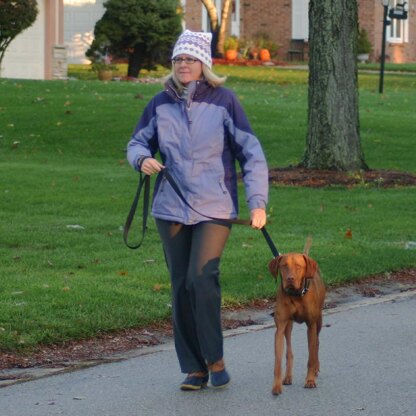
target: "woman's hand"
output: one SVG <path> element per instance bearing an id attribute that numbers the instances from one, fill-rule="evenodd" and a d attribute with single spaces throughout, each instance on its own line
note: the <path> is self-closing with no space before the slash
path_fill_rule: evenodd
<path id="1" fill-rule="evenodd" d="M 151 175 L 160 172 L 161 170 L 165 168 L 165 166 L 161 164 L 158 160 L 149 157 L 149 158 L 144 159 L 141 165 L 141 170 L 144 174 L 149 175 Z"/>
<path id="2" fill-rule="evenodd" d="M 260 229 L 263 228 L 266 224 L 266 213 L 265 209 L 261 208 L 256 208 L 251 210 L 250 216 L 251 220 L 251 227 L 256 229 Z"/>

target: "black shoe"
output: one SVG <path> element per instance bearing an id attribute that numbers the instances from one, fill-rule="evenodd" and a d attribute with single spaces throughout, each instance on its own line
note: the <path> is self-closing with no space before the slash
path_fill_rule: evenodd
<path id="1" fill-rule="evenodd" d="M 210 373 L 211 379 L 211 383 L 214 388 L 221 388 L 225 387 L 230 383 L 231 379 L 226 369 L 216 372 L 212 372 Z"/>
<path id="2" fill-rule="evenodd" d="M 209 379 L 209 375 L 207 374 L 204 376 L 188 375 L 185 380 L 181 383 L 181 387 L 180 385 L 181 390 L 188 391 L 200 390 L 204 387 L 206 387 Z"/>

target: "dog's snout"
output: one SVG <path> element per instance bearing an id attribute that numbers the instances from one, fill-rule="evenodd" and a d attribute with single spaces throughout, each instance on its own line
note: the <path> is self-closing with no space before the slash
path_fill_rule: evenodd
<path id="1" fill-rule="evenodd" d="M 293 284 L 295 281 L 295 279 L 293 275 L 288 275 L 286 279 L 288 280 L 286 281 L 290 284 Z"/>

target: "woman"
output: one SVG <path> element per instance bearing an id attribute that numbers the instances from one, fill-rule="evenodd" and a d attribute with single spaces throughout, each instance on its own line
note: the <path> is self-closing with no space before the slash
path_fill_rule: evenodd
<path id="1" fill-rule="evenodd" d="M 213 220 L 205 216 L 220 219 L 234 219 L 238 215 L 236 160 L 240 163 L 253 228 L 260 229 L 266 224 L 266 206 L 268 194 L 268 168 L 259 142 L 253 134 L 246 116 L 233 92 L 221 86 L 226 81 L 211 72 L 211 34 L 186 30 L 178 39 L 172 54 L 172 73 L 167 79 L 164 91 L 156 95 L 146 107 L 128 145 L 127 154 L 130 165 L 147 175 L 157 174 L 167 167 L 178 184 L 190 207 L 183 203 L 161 173 L 156 180 L 152 206 L 152 212 L 162 241 L 171 280 L 175 347 L 182 372 L 188 375 L 181 385 L 181 390 L 198 390 L 207 385 L 209 378 L 213 387 L 225 387 L 231 380 L 223 361 L 223 338 L 221 326 L 221 294 L 219 282 L 219 262 L 232 226 L 225 222 Z M 162 163 L 153 157 L 157 151 L 160 155 Z"/>

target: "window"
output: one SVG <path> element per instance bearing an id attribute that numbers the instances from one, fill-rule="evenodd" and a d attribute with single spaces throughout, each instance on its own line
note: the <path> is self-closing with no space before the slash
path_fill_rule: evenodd
<path id="1" fill-rule="evenodd" d="M 292 0 L 292 39 L 302 39 L 307 40 L 309 35 L 308 30 L 309 32 L 308 10 L 309 4 L 309 0 Z"/>
<path id="2" fill-rule="evenodd" d="M 387 40 L 392 43 L 401 43 L 408 42 L 408 19 L 404 20 L 394 19 L 390 19 L 390 24 L 387 30 Z M 391 0 L 391 8 L 396 7 L 397 3 L 401 4 L 404 2 L 401 0 Z"/>
<path id="3" fill-rule="evenodd" d="M 234 0 L 232 1 L 231 10 L 231 35 L 233 35 L 239 37 L 240 35 L 240 0 Z"/>

